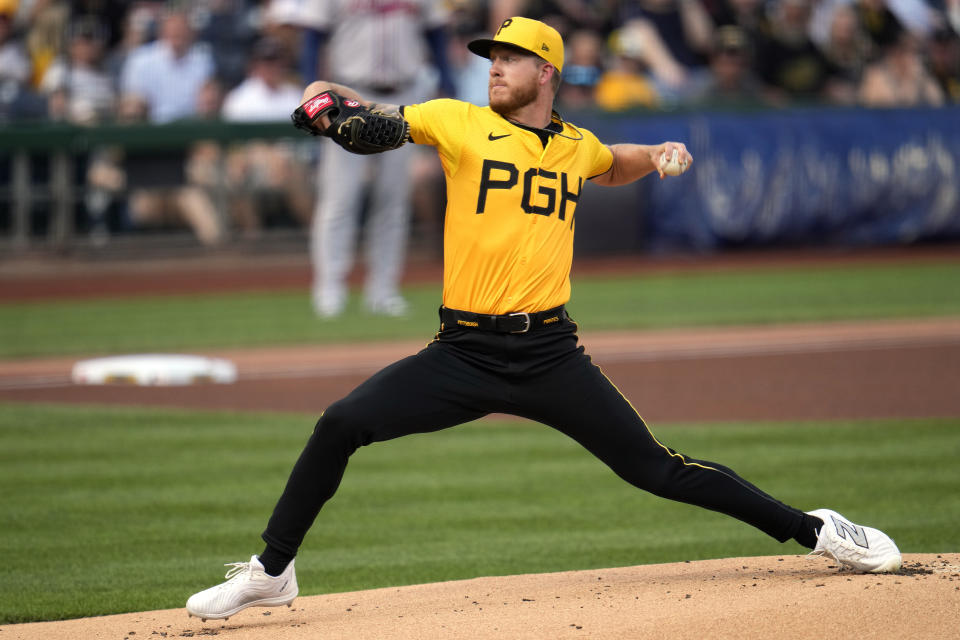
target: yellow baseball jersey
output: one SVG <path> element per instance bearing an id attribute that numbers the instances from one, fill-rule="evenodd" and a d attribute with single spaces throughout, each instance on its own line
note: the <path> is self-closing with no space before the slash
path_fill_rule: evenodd
<path id="1" fill-rule="evenodd" d="M 403 115 L 409 123 L 413 142 L 436 146 L 446 178 L 447 203 L 444 236 L 444 270 L 443 305 L 449 308 L 488 314 L 543 311 L 569 301 L 576 206 L 586 180 L 605 172 L 612 166 L 612 152 L 589 131 L 563 124 L 563 134 L 578 141 L 554 134 L 545 147 L 536 133 L 516 125 L 486 107 L 449 99 L 441 99 L 404 107 Z"/>

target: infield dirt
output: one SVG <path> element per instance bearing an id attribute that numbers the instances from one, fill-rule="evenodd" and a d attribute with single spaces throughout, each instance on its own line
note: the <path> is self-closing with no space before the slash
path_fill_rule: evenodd
<path id="1" fill-rule="evenodd" d="M 826 559 L 795 556 L 740 558 L 548 574 L 496 577 L 298 598 L 291 607 L 247 609 L 226 621 L 200 621 L 177 609 L 0 627 L 0 638 L 22 640 L 87 639 L 126 640 L 215 636 L 232 640 L 386 640 L 462 639 L 466 640 L 581 639 L 625 640 L 646 638 L 693 639 L 711 638 L 819 640 L 823 638 L 948 640 L 956 638 L 960 623 L 960 554 L 907 554 L 900 574 L 872 575 L 840 571 Z"/>
<path id="2" fill-rule="evenodd" d="M 98 639 L 123 640 L 216 636 L 233 640 L 265 639 L 530 639 L 735 638 L 745 640 L 765 638 L 948 639 L 960 635 L 960 554 L 906 554 L 901 574 L 863 575 L 842 571 L 824 559 L 793 556 L 727 559 L 538 575 L 498 577 L 298 598 L 292 608 L 250 609 L 225 622 L 197 620 L 179 609 L 0 627 L 0 640 Z M 584 337 L 587 349 L 650 420 L 659 421 L 960 415 L 956 382 L 960 377 L 960 317 L 912 321 L 672 332 Z M 171 389 L 117 388 L 78 388 L 67 381 L 71 359 L 0 362 L 0 401 L 105 402 L 318 412 L 328 402 L 346 393 L 379 365 L 411 352 L 415 344 L 347 348 L 339 357 L 336 348 L 250 351 L 227 354 L 241 365 L 241 381 L 237 385 Z M 305 268 L 299 262 L 236 284 L 250 269 L 236 270 L 230 282 L 225 269 L 203 278 L 172 269 L 167 276 L 105 278 L 89 287 L 45 274 L 5 281 L 8 299 L 32 299 L 62 295 L 128 295 L 150 283 L 174 293 L 201 282 L 210 289 L 256 286 L 279 279 L 306 286 Z M 917 259 L 916 254 L 871 254 L 867 260 Z M 309 585 L 309 567 L 299 567 L 301 588 Z M 823 261 L 794 256 L 798 266 Z M 721 261 L 705 268 L 740 268 Z M 213 572 L 210 585 L 221 578 Z"/>

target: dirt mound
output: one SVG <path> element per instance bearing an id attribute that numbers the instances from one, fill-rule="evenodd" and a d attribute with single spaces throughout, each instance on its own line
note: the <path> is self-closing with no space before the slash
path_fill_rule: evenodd
<path id="1" fill-rule="evenodd" d="M 799 556 L 741 558 L 547 574 L 476 578 L 469 580 L 297 598 L 292 608 L 249 609 L 226 621 L 199 621 L 179 609 L 0 627 L 5 640 L 93 639 L 130 640 L 214 636 L 235 640 L 286 639 L 361 640 L 459 638 L 474 640 L 519 639 L 733 638 L 741 639 L 787 637 L 800 640 L 829 637 L 954 639 L 960 624 L 960 554 L 906 554 L 900 574 L 865 575 L 839 570 L 829 560 Z"/>

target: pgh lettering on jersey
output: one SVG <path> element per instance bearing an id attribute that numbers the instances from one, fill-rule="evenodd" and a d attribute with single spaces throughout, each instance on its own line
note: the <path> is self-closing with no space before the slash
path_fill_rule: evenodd
<path id="1" fill-rule="evenodd" d="M 404 107 L 403 113 L 410 126 L 412 141 L 437 147 L 447 182 L 447 204 L 444 235 L 444 306 L 479 313 L 501 314 L 516 311 L 534 312 L 565 304 L 570 298 L 569 274 L 572 261 L 576 206 L 586 180 L 610 169 L 613 154 L 591 132 L 564 124 L 563 134 L 579 140 L 553 135 L 545 147 L 537 134 L 510 122 L 492 110 L 456 100 L 442 99 Z"/>

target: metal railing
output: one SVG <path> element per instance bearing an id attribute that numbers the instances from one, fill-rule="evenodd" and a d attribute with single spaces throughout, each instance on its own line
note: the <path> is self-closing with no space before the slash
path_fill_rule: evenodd
<path id="1" fill-rule="evenodd" d="M 187 149 L 199 143 L 212 143 L 222 149 L 254 140 L 276 141 L 295 140 L 306 146 L 312 142 L 285 123 L 249 124 L 198 121 L 161 125 L 108 125 L 88 127 L 43 123 L 19 123 L 0 128 L 0 246 L 7 255 L 34 250 L 67 251 L 87 242 L 79 236 L 75 221 L 75 210 L 85 211 L 90 185 L 76 170 L 99 149 L 118 148 L 124 151 L 156 152 Z M 231 228 L 225 212 L 228 191 L 237 187 L 218 180 L 210 186 L 211 198 L 228 234 Z M 189 237 L 188 233 L 172 230 L 168 237 Z M 46 224 L 37 224 L 37 217 L 45 219 Z M 222 165 L 217 172 L 218 177 L 224 174 Z M 112 240 L 122 240 L 122 234 Z"/>

